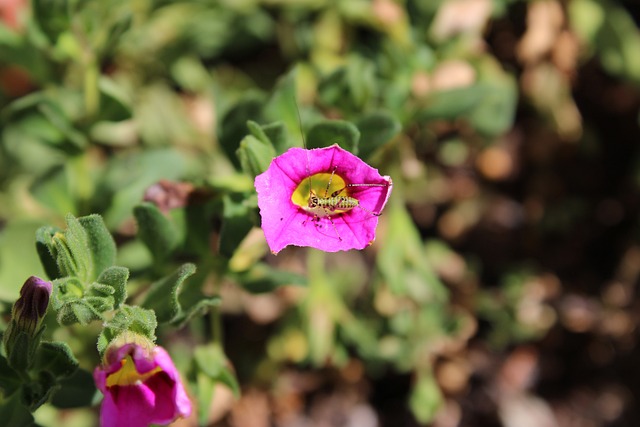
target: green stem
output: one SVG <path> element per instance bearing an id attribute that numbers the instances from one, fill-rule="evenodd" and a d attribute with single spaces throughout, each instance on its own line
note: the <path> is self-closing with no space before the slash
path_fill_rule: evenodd
<path id="1" fill-rule="evenodd" d="M 91 59 L 86 65 L 84 79 L 85 104 L 86 112 L 89 117 L 95 116 L 99 109 L 99 88 L 98 86 L 99 74 L 98 66 L 95 59 Z"/>
<path id="2" fill-rule="evenodd" d="M 221 346 L 223 341 L 222 321 L 222 317 L 220 307 L 212 307 L 210 314 L 212 340 L 212 342 Z"/>

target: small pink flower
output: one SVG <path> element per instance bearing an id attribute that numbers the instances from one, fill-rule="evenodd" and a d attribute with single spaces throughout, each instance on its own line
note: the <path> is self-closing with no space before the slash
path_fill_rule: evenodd
<path id="1" fill-rule="evenodd" d="M 391 193 L 392 183 L 390 177 L 380 175 L 376 170 L 354 155 L 338 146 L 334 145 L 326 148 L 308 150 L 299 148 L 293 148 L 273 159 L 268 169 L 255 179 L 263 230 L 270 249 L 275 254 L 288 245 L 313 247 L 328 252 L 364 248 L 373 242 L 380 212 L 384 207 Z"/>
<path id="2" fill-rule="evenodd" d="M 101 410 L 100 421 L 101 427 L 146 427 L 153 423 L 165 425 L 180 417 L 187 417 L 191 412 L 191 403 L 181 382 L 179 374 L 167 352 L 162 347 L 129 342 L 122 345 L 112 344 L 105 354 L 104 366 L 95 369 L 94 378 L 97 386 L 104 395 Z"/>

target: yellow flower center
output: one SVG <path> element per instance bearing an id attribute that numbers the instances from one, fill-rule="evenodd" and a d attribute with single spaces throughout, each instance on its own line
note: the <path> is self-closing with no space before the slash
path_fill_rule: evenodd
<path id="1" fill-rule="evenodd" d="M 111 374 L 107 378 L 106 383 L 107 387 L 117 386 L 127 386 L 141 383 L 157 373 L 163 370 L 159 367 L 143 374 L 142 374 L 137 371 L 135 364 L 132 359 L 128 354 L 124 359 L 121 360 L 121 366 L 119 370 Z"/>
<path id="2" fill-rule="evenodd" d="M 309 208 L 309 201 L 312 194 L 321 199 L 331 198 L 333 193 L 342 190 L 335 196 L 349 196 L 347 184 L 342 177 L 334 173 L 317 173 L 301 181 L 296 188 L 291 197 L 291 201 L 296 205 L 306 210 Z M 345 211 L 336 209 L 333 213 L 340 213 Z"/>

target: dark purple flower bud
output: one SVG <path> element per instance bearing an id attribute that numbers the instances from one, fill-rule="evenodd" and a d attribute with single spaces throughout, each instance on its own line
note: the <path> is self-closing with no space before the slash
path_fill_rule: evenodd
<path id="1" fill-rule="evenodd" d="M 20 371 L 28 370 L 33 362 L 40 340 L 41 335 L 44 328 L 41 324 L 47 310 L 52 290 L 52 283 L 31 275 L 21 288 L 19 299 L 15 302 L 12 312 L 12 318 L 3 336 L 3 342 L 9 365 Z"/>
<path id="2" fill-rule="evenodd" d="M 25 282 L 20 291 L 20 297 L 13 306 L 12 317 L 17 323 L 19 328 L 30 334 L 35 333 L 46 313 L 52 291 L 52 283 L 31 275 Z"/>

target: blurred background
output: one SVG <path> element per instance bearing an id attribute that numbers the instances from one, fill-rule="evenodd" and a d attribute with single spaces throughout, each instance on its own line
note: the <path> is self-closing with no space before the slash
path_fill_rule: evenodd
<path id="1" fill-rule="evenodd" d="M 29 274 L 45 276 L 34 249 L 34 230 L 45 224 L 64 226 L 64 215 L 101 214 L 120 247 L 119 263 L 132 270 L 132 298 L 158 273 L 157 261 L 137 236 L 132 210 L 158 181 L 179 201 L 161 206 L 164 211 L 184 209 L 186 193 L 202 191 L 214 204 L 200 219 L 212 226 L 201 248 L 174 252 L 169 264 L 188 259 L 199 265 L 201 289 L 221 296 L 224 373 L 236 376 L 241 394 L 233 397 L 234 381 L 221 375 L 200 424 L 220 427 L 421 426 L 587 427 L 640 425 L 639 277 L 640 273 L 640 31 L 640 6 L 636 1 L 590 0 L 182 0 L 0 0 L 0 298 L 5 315 Z M 305 130 L 323 117 L 353 122 L 360 133 L 359 156 L 394 179 L 393 195 L 381 218 L 376 242 L 364 251 L 329 254 L 306 248 L 287 248 L 276 257 L 270 254 L 260 230 L 251 171 L 240 155 L 249 119 L 265 127 L 278 121 L 290 144 L 301 144 L 300 124 Z M 211 334 L 206 324 L 159 332 L 160 343 L 169 349 L 179 367 L 187 364 L 192 346 Z M 43 406 L 35 416 L 42 426 L 94 426 L 96 410 Z M 69 341 L 87 372 L 96 364 L 95 336 L 75 329 L 54 331 L 55 337 Z M 196 416 L 175 426 L 198 426 Z M 286 104 L 293 98 L 301 118 Z"/>

